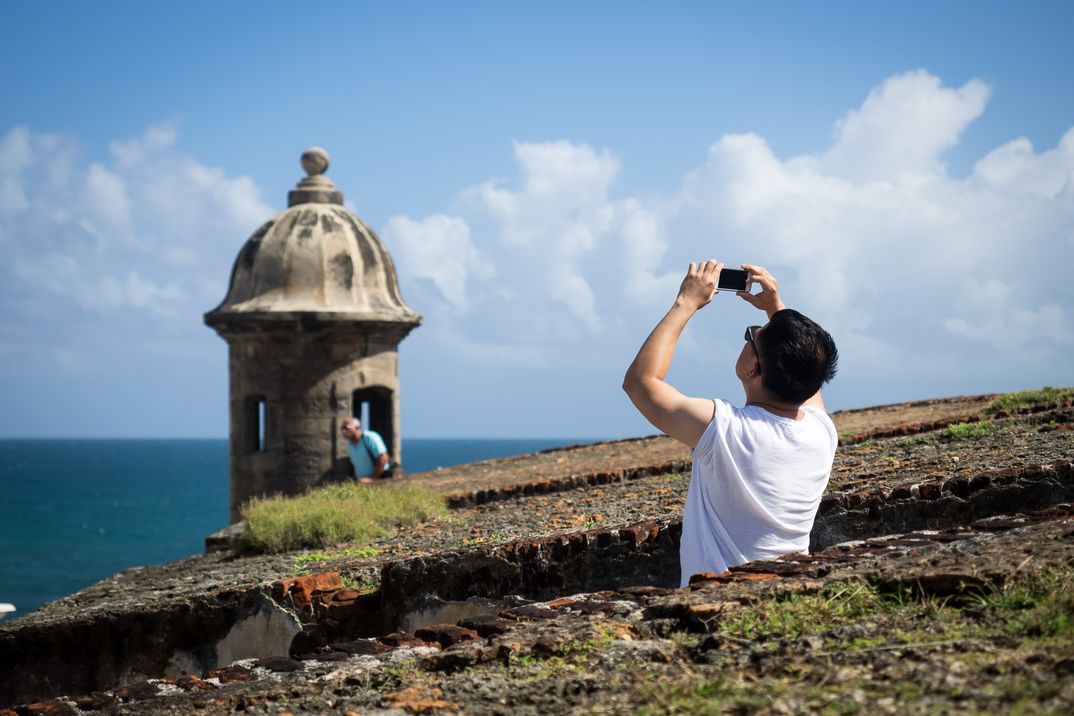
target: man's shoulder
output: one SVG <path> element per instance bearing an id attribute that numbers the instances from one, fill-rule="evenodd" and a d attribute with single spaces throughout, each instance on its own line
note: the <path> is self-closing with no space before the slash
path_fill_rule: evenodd
<path id="1" fill-rule="evenodd" d="M 380 434 L 371 430 L 367 430 L 363 432 L 363 440 L 375 451 L 386 451 L 386 445 Z"/>
<path id="2" fill-rule="evenodd" d="M 835 430 L 834 422 L 829 414 L 821 407 L 814 405 L 804 405 L 800 407 L 803 412 L 817 420 L 832 430 Z"/>

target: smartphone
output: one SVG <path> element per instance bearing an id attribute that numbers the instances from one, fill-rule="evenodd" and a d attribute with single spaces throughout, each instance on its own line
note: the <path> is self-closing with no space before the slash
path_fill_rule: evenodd
<path id="1" fill-rule="evenodd" d="M 747 286 L 748 272 L 744 270 L 737 269 L 723 268 L 720 273 L 717 290 L 732 291 L 745 291 Z"/>

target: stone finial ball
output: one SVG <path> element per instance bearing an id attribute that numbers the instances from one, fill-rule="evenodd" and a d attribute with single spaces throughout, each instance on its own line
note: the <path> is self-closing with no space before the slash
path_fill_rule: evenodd
<path id="1" fill-rule="evenodd" d="M 320 175 L 325 173 L 329 165 L 329 157 L 326 151 L 319 147 L 311 147 L 304 151 L 301 157 L 301 165 L 308 176 Z"/>

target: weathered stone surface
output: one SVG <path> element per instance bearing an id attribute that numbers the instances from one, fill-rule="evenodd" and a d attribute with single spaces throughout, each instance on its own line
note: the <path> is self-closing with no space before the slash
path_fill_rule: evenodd
<path id="1" fill-rule="evenodd" d="M 481 637 L 485 638 L 502 635 L 511 627 L 514 622 L 502 619 L 494 615 L 478 615 L 464 619 L 459 622 L 459 626 L 475 631 Z"/>
<path id="2" fill-rule="evenodd" d="M 414 634 L 417 639 L 427 642 L 437 642 L 441 647 L 446 648 L 462 642 L 481 638 L 476 631 L 460 626 L 448 624 L 437 624 L 417 629 Z"/>
<path id="3" fill-rule="evenodd" d="M 387 706 L 414 714 L 422 714 L 448 710 L 454 710 L 458 709 L 458 704 L 441 698 L 443 692 L 438 688 L 431 688 L 419 685 L 414 685 L 395 691 L 387 692 L 384 696 L 384 702 Z"/>
<path id="4" fill-rule="evenodd" d="M 144 700 L 158 695 L 160 690 L 157 684 L 149 681 L 143 681 L 131 685 L 118 688 L 113 692 L 116 697 L 123 701 L 140 700 Z"/>
<path id="5" fill-rule="evenodd" d="M 576 529 L 609 514 L 594 491 L 595 508 L 580 516 L 574 530 L 462 551 L 425 555 L 407 564 L 397 595 L 414 595 L 444 575 L 450 588 L 503 589 L 503 593 L 550 600 L 544 606 L 532 605 L 510 616 L 460 625 L 490 640 L 494 658 L 510 665 L 548 656 L 564 657 L 606 642 L 609 631 L 586 632 L 583 624 L 619 633 L 621 620 L 635 639 L 658 642 L 687 630 L 707 633 L 746 601 L 807 592 L 819 581 L 865 575 L 876 584 L 908 589 L 920 582 L 924 593 L 951 594 L 955 601 L 981 587 L 961 579 L 973 575 L 992 585 L 995 573 L 1017 569 L 1027 551 L 1026 530 L 1068 518 L 1074 483 L 1068 460 L 1054 460 L 1054 450 L 1047 462 L 983 471 L 977 466 L 955 475 L 934 467 L 918 472 L 893 487 L 868 485 L 832 498 L 829 512 L 816 521 L 817 533 L 829 541 L 814 543 L 814 555 L 795 555 L 737 568 L 719 579 L 698 582 L 688 591 L 668 588 L 677 582 L 677 518 L 608 524 L 603 518 L 599 529 Z M 338 684 L 348 685 L 353 670 L 354 687 L 372 688 L 377 667 L 351 665 L 362 658 L 396 665 L 441 652 L 420 640 L 399 642 L 420 645 L 392 647 L 379 658 L 355 655 L 323 645 L 345 643 L 353 634 L 317 641 L 329 621 L 339 624 L 364 609 L 367 615 L 377 610 L 357 607 L 361 595 L 333 584 L 330 590 L 296 588 L 294 592 L 309 596 L 301 636 L 308 642 L 303 671 L 265 673 L 261 668 L 247 681 L 209 681 L 222 695 L 220 709 L 234 710 L 244 703 L 261 709 L 264 703 L 235 693 L 267 693 L 261 681 L 272 677 L 300 692 L 340 673 Z M 220 579 L 203 593 L 218 606 L 238 604 L 247 592 Z M 816 645 L 807 640 L 790 640 L 776 653 L 749 655 L 748 662 L 764 665 L 785 654 L 813 653 Z M 647 584 L 602 584 L 623 589 L 612 597 L 591 591 L 613 572 L 626 564 L 628 579 L 645 579 Z M 127 575 L 117 583 L 139 580 L 162 593 L 173 588 L 158 577 L 167 572 L 155 568 Z M 471 669 L 460 654 L 440 662 L 442 679 Z M 558 493 L 534 488 L 532 500 L 565 499 Z M 981 574 L 966 568 L 981 550 L 980 565 L 991 565 Z M 617 483 L 615 470 L 604 471 L 602 491 Z M 276 562 L 284 575 L 294 566 L 286 556 Z M 1016 541 L 1003 548 L 989 546 L 1007 535 Z M 661 569 L 667 569 L 668 582 L 652 578 Z M 0 628 L 0 641 L 13 631 L 8 624 Z M 293 583 L 283 593 L 290 610 Z M 741 647 L 728 641 L 719 650 L 737 650 Z M 46 622 L 39 616 L 25 623 L 39 626 Z M 213 699 L 203 695 L 201 703 L 212 709 Z M 150 700 L 175 699 L 174 695 L 160 695 Z M 935 555 L 946 555 L 944 563 L 934 563 Z M 379 707 L 370 701 L 358 711 Z M 582 594 L 573 594 L 572 584 L 580 585 Z M 476 638 L 460 645 L 481 645 Z M 825 547 L 849 539 L 857 542 Z M 584 694 L 586 686 L 570 685 Z M 394 555 L 383 561 L 398 563 Z M 1053 419 L 1046 413 L 1042 425 Z M 1006 552 L 1016 555 L 1005 562 Z"/>
<path id="6" fill-rule="evenodd" d="M 97 693 L 79 696 L 74 699 L 75 704 L 79 709 L 87 711 L 111 711 L 118 705 L 119 701 L 114 695 L 99 692 Z"/>
<path id="7" fill-rule="evenodd" d="M 416 636 L 402 632 L 395 632 L 381 638 L 380 641 L 386 645 L 393 647 L 434 647 L 439 649 L 439 645 L 435 642 L 427 641 Z"/>
<path id="8" fill-rule="evenodd" d="M 228 683 L 254 680 L 256 677 L 251 670 L 240 666 L 230 666 L 222 668 L 208 671 L 205 675 L 205 679 L 215 679 L 223 684 Z"/>
<path id="9" fill-rule="evenodd" d="M 77 716 L 78 712 L 77 710 L 61 700 L 55 699 L 47 701 L 29 704 L 19 709 L 21 713 L 20 716 Z"/>
<path id="10" fill-rule="evenodd" d="M 464 643 L 457 643 L 438 653 L 432 654 L 421 660 L 421 668 L 431 671 L 453 671 L 498 659 L 498 649 L 479 642 L 468 641 Z"/>
<path id="11" fill-rule="evenodd" d="M 176 686 L 187 691 L 203 691 L 212 690 L 217 687 L 193 675 L 187 675 L 176 680 Z"/>
<path id="12" fill-rule="evenodd" d="M 268 657 L 253 661 L 253 666 L 274 672 L 285 673 L 302 669 L 302 662 L 286 657 Z"/>
<path id="13" fill-rule="evenodd" d="M 376 655 L 390 650 L 391 646 L 383 640 L 371 639 L 359 639 L 347 642 L 337 642 L 330 645 L 331 649 L 351 655 Z M 393 645 L 397 646 L 401 644 L 398 642 Z"/>

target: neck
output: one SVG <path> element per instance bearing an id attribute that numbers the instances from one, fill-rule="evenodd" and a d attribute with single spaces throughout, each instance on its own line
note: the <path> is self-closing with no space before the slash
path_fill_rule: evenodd
<path id="1" fill-rule="evenodd" d="M 776 415 L 795 418 L 798 416 L 800 406 L 782 401 L 775 398 L 762 389 L 753 391 L 746 389 L 746 405 L 753 405 L 761 407 Z"/>

